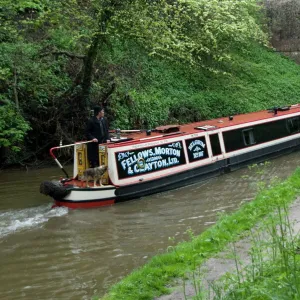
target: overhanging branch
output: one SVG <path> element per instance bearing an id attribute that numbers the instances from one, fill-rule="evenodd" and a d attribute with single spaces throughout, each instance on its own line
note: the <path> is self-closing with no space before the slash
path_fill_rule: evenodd
<path id="1" fill-rule="evenodd" d="M 76 59 L 74 58 L 81 59 L 85 59 L 85 55 L 82 55 L 76 54 L 66 51 L 60 50 L 62 51 L 54 51 L 46 52 L 41 54 L 40 57 L 43 57 L 51 55 L 57 55 L 55 56 L 63 55 L 68 57 L 72 59 Z"/>

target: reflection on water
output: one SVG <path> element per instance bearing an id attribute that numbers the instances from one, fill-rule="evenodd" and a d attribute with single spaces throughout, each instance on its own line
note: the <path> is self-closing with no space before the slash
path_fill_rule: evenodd
<path id="1" fill-rule="evenodd" d="M 174 237 L 176 242 L 188 239 L 186 231 L 189 227 L 198 234 L 214 223 L 218 214 L 224 211 L 229 212 L 236 209 L 241 203 L 252 199 L 257 189 L 257 182 L 268 180 L 276 175 L 282 178 L 290 175 L 300 160 L 299 152 L 273 161 L 262 173 L 247 169 L 240 170 L 202 183 L 183 188 L 104 208 L 85 210 L 69 210 L 65 208 L 56 208 L 51 210 L 50 198 L 38 193 L 40 181 L 57 178 L 59 169 L 48 169 L 25 172 L 10 171 L 0 173 L 0 284 L 0 299 L 75 299 L 89 299 L 94 295 L 103 295 L 109 286 L 149 260 L 153 255 L 164 252 L 170 242 L 168 237 Z"/>

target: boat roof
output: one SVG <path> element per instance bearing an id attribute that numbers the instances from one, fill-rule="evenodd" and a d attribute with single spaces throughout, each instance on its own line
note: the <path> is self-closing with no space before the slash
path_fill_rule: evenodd
<path id="1" fill-rule="evenodd" d="M 173 135 L 190 134 L 213 130 L 229 127 L 238 126 L 236 125 L 251 123 L 257 121 L 264 120 L 281 116 L 288 115 L 300 112 L 300 104 L 294 104 L 294 105 L 282 107 L 276 107 L 269 109 L 250 113 L 235 115 L 219 118 L 208 120 L 204 120 L 187 124 L 175 124 L 160 126 L 155 128 L 151 130 L 151 135 L 147 135 L 147 130 L 128 131 L 124 130 L 121 131 L 121 135 L 124 139 L 124 142 L 128 142 L 133 140 L 138 141 L 158 138 L 164 136 Z"/>

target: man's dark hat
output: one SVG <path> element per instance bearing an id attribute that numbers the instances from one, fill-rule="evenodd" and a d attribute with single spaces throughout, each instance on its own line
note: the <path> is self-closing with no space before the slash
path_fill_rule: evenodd
<path id="1" fill-rule="evenodd" d="M 98 113 L 104 108 L 100 106 L 95 106 L 94 109 L 94 114 L 95 116 L 99 114 Z"/>

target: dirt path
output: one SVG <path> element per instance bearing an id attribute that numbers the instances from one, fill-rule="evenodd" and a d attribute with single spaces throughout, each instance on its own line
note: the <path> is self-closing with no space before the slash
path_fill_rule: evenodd
<path id="1" fill-rule="evenodd" d="M 227 272 L 235 272 L 235 263 L 234 259 L 229 258 L 231 251 L 229 250 L 220 253 L 215 257 L 208 259 L 200 268 L 201 275 L 203 271 L 204 276 L 203 280 L 204 288 L 207 288 L 209 282 L 214 281 L 218 279 Z M 155 300 L 181 300 L 190 299 L 196 295 L 195 289 L 193 284 L 189 280 L 185 284 L 185 294 L 184 294 L 182 281 L 178 282 L 178 286 L 174 287 L 174 291 L 170 294 L 155 298 Z M 247 237 L 235 243 L 236 252 L 239 259 L 244 266 L 250 263 L 250 257 L 248 253 L 251 247 L 250 237 Z M 300 197 L 290 206 L 289 218 L 293 226 L 294 232 L 297 233 L 300 231 Z"/>

